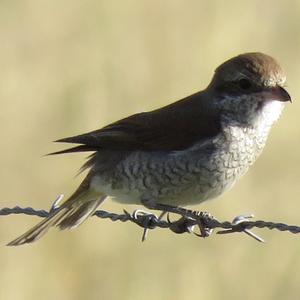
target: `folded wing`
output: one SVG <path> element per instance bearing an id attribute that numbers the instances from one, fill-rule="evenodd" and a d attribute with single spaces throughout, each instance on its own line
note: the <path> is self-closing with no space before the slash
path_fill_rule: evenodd
<path id="1" fill-rule="evenodd" d="M 201 92 L 159 109 L 153 111 L 136 114 L 118 121 L 98 130 L 83 134 L 58 140 L 56 142 L 72 143 L 80 145 L 78 146 L 51 154 L 58 154 L 74 152 L 93 151 L 101 151 L 101 149 L 132 151 L 132 150 L 155 151 L 169 151 L 182 150 L 190 146 L 194 143 L 214 136 L 218 134 L 220 130 L 220 125 L 218 116 L 210 114 L 203 105 Z"/>

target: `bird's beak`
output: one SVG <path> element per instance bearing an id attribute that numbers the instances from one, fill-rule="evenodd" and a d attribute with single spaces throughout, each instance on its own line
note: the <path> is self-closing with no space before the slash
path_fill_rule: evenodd
<path id="1" fill-rule="evenodd" d="M 274 100 L 282 102 L 288 102 L 286 101 L 292 102 L 291 98 L 289 94 L 284 88 L 280 86 L 278 86 L 270 88 L 265 91 L 264 92 L 266 99 Z"/>

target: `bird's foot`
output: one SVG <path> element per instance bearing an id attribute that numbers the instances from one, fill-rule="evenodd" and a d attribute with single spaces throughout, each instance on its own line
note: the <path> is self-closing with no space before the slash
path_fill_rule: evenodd
<path id="1" fill-rule="evenodd" d="M 188 232 L 192 232 L 198 236 L 205 238 L 211 235 L 214 230 L 207 225 L 216 219 L 208 212 L 203 212 L 195 211 L 187 209 L 180 207 L 163 204 L 157 203 L 149 199 L 141 201 L 143 205 L 150 209 L 159 210 L 163 211 L 165 213 L 172 213 L 177 214 L 183 216 L 179 220 L 171 223 L 174 225 L 171 230 L 178 233 Z M 200 233 L 194 232 L 194 226 L 189 224 L 191 220 L 195 220 L 197 223 L 193 224 L 198 226 Z"/>
<path id="2" fill-rule="evenodd" d="M 196 235 L 196 236 L 203 237 L 203 238 L 208 237 L 213 233 L 213 229 L 212 228 L 208 226 L 208 223 L 215 219 L 214 218 L 211 214 L 207 212 L 193 211 L 193 214 L 197 217 L 195 218 L 194 218 L 183 216 L 179 219 L 177 221 L 171 222 L 169 217 L 169 213 L 167 219 L 170 225 L 169 228 L 174 232 L 180 234 L 186 232 L 192 233 Z M 195 227 L 199 228 L 199 233 L 195 231 Z"/>
<path id="3" fill-rule="evenodd" d="M 194 231 L 192 232 L 197 236 L 205 238 L 210 236 L 213 232 L 213 228 L 208 227 L 208 223 L 215 219 L 209 212 L 195 211 L 192 212 L 197 216 L 197 225 L 199 229 L 200 233 L 200 234 Z"/>

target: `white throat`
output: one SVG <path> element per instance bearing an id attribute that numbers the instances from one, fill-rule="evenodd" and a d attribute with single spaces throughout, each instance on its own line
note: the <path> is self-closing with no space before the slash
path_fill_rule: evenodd
<path id="1" fill-rule="evenodd" d="M 264 106 L 261 111 L 261 113 L 257 121 L 258 127 L 268 127 L 278 120 L 284 107 L 284 103 L 279 101 L 273 100 L 269 101 L 264 105 Z"/>

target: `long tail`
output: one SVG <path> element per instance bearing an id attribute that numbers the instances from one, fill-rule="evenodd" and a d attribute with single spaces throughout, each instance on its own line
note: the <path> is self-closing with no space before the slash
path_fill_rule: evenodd
<path id="1" fill-rule="evenodd" d="M 36 225 L 32 228 L 16 239 L 7 244 L 9 246 L 16 246 L 28 243 L 32 243 L 42 237 L 48 231 L 50 227 L 57 226 L 61 229 L 70 229 L 74 228 L 78 226 L 94 213 L 97 208 L 105 199 L 107 195 L 97 193 L 90 189 L 86 178 L 75 193 L 66 201 L 55 211 L 49 216 Z"/>

